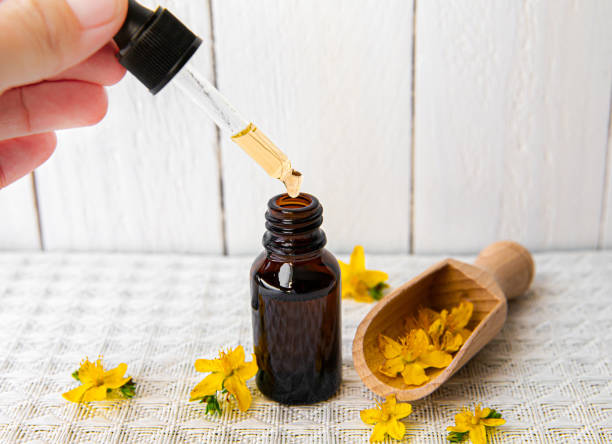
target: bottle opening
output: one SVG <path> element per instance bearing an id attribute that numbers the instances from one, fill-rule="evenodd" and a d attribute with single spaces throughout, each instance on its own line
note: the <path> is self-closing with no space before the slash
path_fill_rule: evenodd
<path id="1" fill-rule="evenodd" d="M 318 200 L 312 195 L 305 193 L 301 193 L 296 197 L 292 197 L 287 194 L 278 195 L 269 201 L 269 208 L 284 214 L 308 212 L 314 210 L 320 206 Z"/>
<path id="2" fill-rule="evenodd" d="M 276 202 L 280 207 L 285 208 L 293 209 L 294 208 L 301 208 L 308 207 L 312 202 L 312 198 L 311 200 L 307 194 L 301 194 L 296 197 L 292 197 L 286 194 L 279 197 Z"/>

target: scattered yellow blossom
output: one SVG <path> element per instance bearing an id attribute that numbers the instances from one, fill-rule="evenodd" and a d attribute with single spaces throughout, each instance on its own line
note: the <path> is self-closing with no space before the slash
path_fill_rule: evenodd
<path id="1" fill-rule="evenodd" d="M 424 330 L 420 329 L 410 330 L 408 335 L 396 341 L 382 334 L 379 335 L 379 347 L 385 359 L 384 364 L 380 366 L 378 370 L 382 373 L 390 377 L 395 377 L 401 374 L 405 383 L 409 385 L 420 385 L 428 381 L 429 377 L 425 374 L 425 369 L 431 367 L 442 368 L 448 366 L 452 360 L 452 356 L 444 351 L 433 349 Z"/>
<path id="2" fill-rule="evenodd" d="M 490 408 L 481 409 L 481 404 L 476 404 L 473 414 L 467 407 L 463 407 L 459 413 L 455 415 L 455 426 L 450 426 L 446 428 L 450 432 L 447 439 L 452 442 L 461 442 L 465 440 L 469 437 L 473 444 L 487 444 L 486 427 L 493 427 L 505 424 L 505 420 L 501 418 L 501 414 Z"/>
<path id="3" fill-rule="evenodd" d="M 363 246 L 355 246 L 350 258 L 350 264 L 339 261 L 341 270 L 342 294 L 342 298 L 352 298 L 360 302 L 370 302 L 381 299 L 383 294 L 383 290 L 389 286 L 384 282 L 388 280 L 388 274 L 382 271 L 366 270 L 365 265 L 365 256 Z"/>
<path id="4" fill-rule="evenodd" d="M 462 300 L 459 305 L 451 309 L 450 313 L 445 308 L 439 313 L 429 308 L 419 308 L 418 313 L 416 318 L 412 317 L 407 319 L 405 324 L 407 330 L 418 328 L 425 330 L 431 339 L 433 348 L 450 353 L 457 352 L 469 336 L 471 331 L 465 328 L 471 318 L 473 311 L 473 304 L 466 300 Z"/>
<path id="5" fill-rule="evenodd" d="M 250 407 L 252 400 L 251 394 L 246 384 L 247 380 L 255 376 L 258 370 L 254 354 L 252 362 L 245 362 L 245 355 L 244 348 L 240 345 L 233 350 L 226 352 L 220 350 L 218 359 L 196 359 L 195 368 L 197 372 L 213 372 L 192 389 L 190 396 L 190 401 L 199 400 L 207 403 L 206 413 L 213 412 L 221 413 L 216 395 L 219 390 L 234 396 L 241 411 L 246 411 Z"/>
<path id="6" fill-rule="evenodd" d="M 361 410 L 360 415 L 362 421 L 368 424 L 375 424 L 373 432 L 370 438 L 370 442 L 380 441 L 384 440 L 386 434 L 397 440 L 401 440 L 404 436 L 405 432 L 405 425 L 399 420 L 411 414 L 412 410 L 411 404 L 407 403 L 397 403 L 395 394 L 387 396 L 385 403 L 377 403 L 378 408 Z"/>
<path id="7" fill-rule="evenodd" d="M 81 364 L 80 368 L 71 375 L 82 384 L 78 387 L 61 395 L 67 400 L 76 403 L 95 401 L 101 401 L 114 398 L 119 394 L 126 398 L 131 398 L 135 393 L 135 385 L 130 377 L 124 377 L 127 370 L 127 364 L 123 363 L 119 364 L 116 368 L 105 371 L 102 364 L 102 359 L 98 358 L 95 362 L 91 362 L 86 358 Z"/>

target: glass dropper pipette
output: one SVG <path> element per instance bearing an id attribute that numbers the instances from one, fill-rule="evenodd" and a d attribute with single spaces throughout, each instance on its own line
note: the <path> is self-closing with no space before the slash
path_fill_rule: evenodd
<path id="1" fill-rule="evenodd" d="M 121 29 L 114 38 L 119 48 L 118 58 L 120 63 L 155 94 L 159 92 L 171 81 L 203 110 L 221 129 L 230 133 L 233 141 L 237 144 L 272 177 L 280 180 L 285 184 L 288 194 L 293 197 L 298 196 L 302 178 L 300 173 L 292 169 L 290 161 L 284 153 L 279 149 L 252 123 L 244 119 L 225 97 L 202 75 L 190 65 L 189 61 L 201 45 L 202 41 L 166 9 L 160 7 L 156 11 L 152 11 L 133 0 L 129 0 L 127 17 Z"/>

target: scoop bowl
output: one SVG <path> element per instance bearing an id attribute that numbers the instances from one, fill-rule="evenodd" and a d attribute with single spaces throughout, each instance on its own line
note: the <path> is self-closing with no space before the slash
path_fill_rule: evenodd
<path id="1" fill-rule="evenodd" d="M 511 241 L 502 241 L 490 245 L 480 253 L 474 265 L 451 259 L 446 259 L 436 264 L 410 281 L 397 288 L 376 304 L 359 325 L 353 343 L 353 359 L 356 370 L 365 385 L 375 393 L 384 397 L 394 393 L 398 400 L 407 401 L 419 399 L 431 394 L 464 365 L 492 339 L 496 336 L 503 326 L 507 315 L 507 300 L 522 294 L 528 289 L 534 277 L 535 267 L 530 252 L 519 244 Z M 381 333 L 393 338 L 404 335 L 404 319 L 415 314 L 420 306 L 425 306 L 436 310 L 447 309 L 466 299 L 474 304 L 472 317 L 467 327 L 472 331 L 468 339 L 455 354 L 450 365 L 444 369 L 428 369 L 429 381 L 420 386 L 409 386 L 400 378 L 390 378 L 377 371 L 384 360 L 378 346 L 378 337 Z"/>

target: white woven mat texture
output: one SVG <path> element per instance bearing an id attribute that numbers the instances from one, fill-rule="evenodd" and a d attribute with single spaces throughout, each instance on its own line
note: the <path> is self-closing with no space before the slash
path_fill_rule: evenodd
<path id="1" fill-rule="evenodd" d="M 250 411 L 226 410 L 222 416 L 204 416 L 204 405 L 187 401 L 190 390 L 204 376 L 194 371 L 193 362 L 199 357 L 215 357 L 220 348 L 243 344 L 249 353 L 252 347 L 248 275 L 252 257 L 235 259 L 189 256 L 53 254 L 1 254 L 0 259 L 0 443 L 29 442 L 60 443 L 356 443 L 367 442 L 372 429 L 359 420 L 359 410 L 373 406 L 376 398 L 361 382 L 352 366 L 351 345 L 355 329 L 372 305 L 347 301 L 343 302 L 343 382 L 338 394 L 329 401 L 310 406 L 288 407 L 266 400 L 249 382 L 255 398 Z M 501 333 L 445 385 L 424 400 L 413 402 L 413 414 L 406 418 L 406 443 L 443 443 L 454 413 L 463 405 L 481 402 L 502 412 L 507 422 L 489 440 L 495 443 L 612 443 L 612 252 L 536 255 L 537 276 L 529 295 L 509 303 L 508 321 Z M 129 401 L 102 402 L 80 405 L 64 401 L 60 394 L 76 386 L 70 375 L 86 355 L 92 358 L 103 355 L 107 367 L 124 361 L 137 384 L 136 397 Z M 389 271 L 392 286 L 402 284 L 441 258 L 370 256 L 367 266 Z"/>

